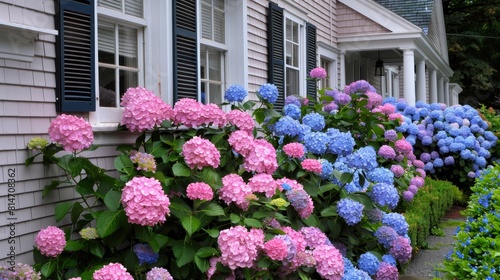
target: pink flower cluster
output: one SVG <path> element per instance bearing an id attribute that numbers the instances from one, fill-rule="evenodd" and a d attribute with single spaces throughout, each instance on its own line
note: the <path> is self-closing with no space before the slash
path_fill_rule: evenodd
<path id="1" fill-rule="evenodd" d="M 218 190 L 219 198 L 229 205 L 232 201 L 240 208 L 245 210 L 248 209 L 250 202 L 248 198 L 252 193 L 252 189 L 244 182 L 243 178 L 236 174 L 228 174 L 222 178 L 223 186 Z"/>
<path id="2" fill-rule="evenodd" d="M 379 148 L 378 153 L 378 155 L 383 158 L 386 159 L 395 159 L 396 157 L 396 153 L 392 147 L 387 145 L 383 145 Z"/>
<path id="3" fill-rule="evenodd" d="M 225 112 L 220 109 L 217 105 L 213 104 L 209 104 L 205 105 L 196 101 L 196 100 L 188 98 L 183 98 L 176 102 L 173 109 L 173 123 L 176 125 L 183 125 L 189 128 L 198 127 L 202 125 L 208 125 L 212 124 L 219 127 L 224 127 L 227 123 L 227 117 Z"/>
<path id="4" fill-rule="evenodd" d="M 264 173 L 260 173 L 262 174 L 257 174 L 253 176 L 253 177 L 249 179 L 248 185 L 252 191 L 252 192 L 256 192 L 265 193 L 266 197 L 270 198 L 275 194 L 278 187 L 277 183 L 272 176 L 272 175 Z"/>
<path id="5" fill-rule="evenodd" d="M 306 159 L 301 162 L 301 164 L 302 168 L 307 171 L 316 173 L 317 174 L 321 174 L 322 170 L 322 166 L 321 162 L 316 159 Z"/>
<path id="6" fill-rule="evenodd" d="M 63 231 L 57 227 L 53 226 L 48 226 L 48 227 L 39 231 L 35 238 L 35 244 L 42 254 L 48 257 L 56 257 L 63 252 L 66 245 L 65 235 Z"/>
<path id="7" fill-rule="evenodd" d="M 304 190 L 302 185 L 295 180 L 290 179 L 286 178 L 282 178 L 277 180 L 279 190 L 283 190 L 283 184 L 289 185 L 290 189 L 285 192 L 287 198 L 291 204 L 302 218 L 308 218 L 312 213 L 314 209 L 314 204 L 309 194 Z"/>
<path id="8" fill-rule="evenodd" d="M 122 193 L 121 199 L 126 214 L 128 218 L 129 223 L 145 226 L 153 226 L 166 220 L 166 215 L 169 215 L 170 211 L 169 207 L 170 203 L 168 196 L 164 194 L 163 190 L 159 181 L 153 178 L 139 177 L 134 177 L 133 179 L 126 183 Z"/>
<path id="9" fill-rule="evenodd" d="M 316 67 L 310 71 L 310 77 L 312 78 L 319 79 L 323 79 L 327 77 L 327 73 L 325 69 L 320 67 Z"/>
<path id="10" fill-rule="evenodd" d="M 344 272 L 344 265 L 343 261 L 342 256 L 338 250 L 334 246 L 328 245 L 320 245 L 313 250 L 313 255 L 316 261 L 316 271 L 324 278 L 330 280 L 341 280 L 343 276 Z"/>
<path id="11" fill-rule="evenodd" d="M 398 280 L 399 278 L 399 273 L 397 267 L 394 266 L 386 262 L 381 262 L 375 276 L 375 280 Z"/>
<path id="12" fill-rule="evenodd" d="M 192 200 L 198 199 L 208 201 L 212 200 L 214 194 L 212 189 L 208 184 L 201 182 L 197 182 L 195 183 L 191 183 L 187 186 L 186 193 L 187 197 L 191 199 Z"/>
<path id="13" fill-rule="evenodd" d="M 252 229 L 249 231 L 245 228 L 241 226 L 236 226 L 220 231 L 218 239 L 218 245 L 221 252 L 221 256 L 219 260 L 222 264 L 227 266 L 233 270 L 246 267 L 249 268 L 253 266 L 257 258 L 259 250 L 263 249 L 264 243 L 264 232 L 260 229 Z"/>
<path id="14" fill-rule="evenodd" d="M 134 280 L 131 274 L 127 272 L 127 270 L 122 264 L 118 263 L 108 263 L 110 264 L 104 266 L 100 269 L 94 272 L 93 275 L 93 280 Z"/>
<path id="15" fill-rule="evenodd" d="M 156 126 L 160 126 L 163 121 L 171 119 L 173 114 L 172 108 L 152 92 L 144 88 L 139 87 L 135 88 L 130 88 L 127 90 L 122 98 L 121 104 L 124 108 L 121 124 L 126 126 L 132 132 L 136 131 L 141 132 L 152 129 Z"/>
<path id="16" fill-rule="evenodd" d="M 246 170 L 250 172 L 265 173 L 271 174 L 275 172 L 278 167 L 276 156 L 276 151 L 273 145 L 264 139 L 255 139 L 253 142 L 253 148 L 250 152 L 245 158 L 244 165 L 243 165 Z"/>
<path id="17" fill-rule="evenodd" d="M 243 130 L 237 130 L 233 132 L 232 132 L 228 139 L 228 143 L 232 146 L 234 151 L 239 154 L 240 154 L 244 157 L 248 156 L 253 148 L 253 143 L 254 139 L 252 135 Z"/>
<path id="18" fill-rule="evenodd" d="M 253 119 L 250 115 L 245 112 L 238 110 L 231 110 L 227 115 L 227 119 L 230 123 L 238 128 L 238 129 L 243 130 L 251 134 L 251 133 L 254 128 L 255 124 Z"/>
<path id="19" fill-rule="evenodd" d="M 94 138 L 91 125 L 82 118 L 70 115 L 62 114 L 52 121 L 49 127 L 48 132 L 50 139 L 63 147 L 63 149 L 69 152 L 77 152 L 90 147 Z"/>
<path id="20" fill-rule="evenodd" d="M 217 149 L 215 145 L 208 140 L 202 138 L 198 136 L 195 136 L 183 145 L 181 155 L 184 156 L 186 162 L 191 169 L 197 168 L 200 170 L 206 166 L 211 166 L 217 168 L 220 162 L 220 153 Z"/>
<path id="21" fill-rule="evenodd" d="M 319 228 L 315 227 L 304 227 L 300 229 L 300 232 L 303 236 L 306 243 L 309 248 L 314 249 L 319 246 L 322 245 L 326 244 L 328 240 L 327 237 Z"/>
<path id="22" fill-rule="evenodd" d="M 410 155 L 413 151 L 413 148 L 411 144 L 405 139 L 400 139 L 395 142 L 395 148 L 396 152 L 400 153 L 406 156 Z"/>
<path id="23" fill-rule="evenodd" d="M 301 158 L 303 157 L 305 152 L 304 147 L 302 144 L 294 142 L 295 143 L 290 143 L 283 146 L 283 150 L 287 156 L 294 158 Z"/>
<path id="24" fill-rule="evenodd" d="M 284 239 L 276 237 L 275 237 L 270 240 L 264 243 L 264 251 L 268 257 L 274 260 L 282 261 L 288 254 L 288 248 L 287 244 Z"/>
<path id="25" fill-rule="evenodd" d="M 156 163 L 154 158 L 151 154 L 134 151 L 132 151 L 130 155 L 130 158 L 133 163 L 137 164 L 137 170 L 143 170 L 149 172 L 155 172 L 156 170 Z"/>
<path id="26" fill-rule="evenodd" d="M 146 275 L 146 280 L 174 280 L 174 279 L 171 275 L 168 270 L 164 269 L 165 268 L 153 267 Z"/>

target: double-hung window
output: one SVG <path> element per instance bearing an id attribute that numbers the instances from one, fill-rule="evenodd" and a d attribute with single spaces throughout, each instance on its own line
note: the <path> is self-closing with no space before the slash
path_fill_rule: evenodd
<path id="1" fill-rule="evenodd" d="M 304 26 L 297 21 L 295 21 L 289 16 L 285 18 L 285 69 L 286 67 L 285 76 L 285 97 L 291 95 L 299 95 L 304 91 L 301 86 L 303 85 L 301 77 L 304 77 L 305 71 L 300 71 L 304 68 L 302 66 L 304 62 L 303 56 L 305 52 L 303 34 Z"/>
<path id="2" fill-rule="evenodd" d="M 226 41 L 225 28 L 226 23 L 225 18 L 225 0 L 202 0 L 200 4 L 201 6 L 201 34 L 199 58 L 200 64 L 200 84 L 201 88 L 200 101 L 204 103 L 222 104 L 223 100 L 223 92 L 225 85 L 225 53 L 227 49 L 225 42 Z"/>

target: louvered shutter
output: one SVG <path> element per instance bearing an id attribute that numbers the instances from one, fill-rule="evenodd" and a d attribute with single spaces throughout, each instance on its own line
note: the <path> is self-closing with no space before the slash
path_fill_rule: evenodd
<path id="1" fill-rule="evenodd" d="M 60 112 L 82 112 L 95 111 L 95 64 L 94 59 L 95 55 L 94 24 L 94 1 L 90 0 L 66 0 L 64 1 L 58 1 L 58 9 L 56 19 L 56 24 L 59 31 L 59 35 L 56 40 L 56 58 L 57 72 L 56 76 L 57 86 L 57 96 L 56 109 Z"/>
<path id="2" fill-rule="evenodd" d="M 284 62 L 284 32 L 283 21 L 284 17 L 283 12 L 283 8 L 279 7 L 276 3 L 271 2 L 269 3 L 268 18 L 268 49 L 269 71 L 269 82 L 273 84 L 278 88 L 279 96 L 275 104 L 275 109 L 279 110 L 283 108 L 284 104 L 285 69 Z"/>
<path id="3" fill-rule="evenodd" d="M 174 0 L 173 3 L 173 78 L 174 102 L 182 98 L 192 98 L 197 99 L 198 93 L 197 72 L 198 74 L 197 56 L 198 52 L 197 48 L 196 11 L 196 0 Z"/>
<path id="4" fill-rule="evenodd" d="M 307 23 L 306 26 L 306 62 L 308 74 L 313 68 L 317 67 L 316 66 L 316 28 L 313 24 Z M 316 100 L 317 92 L 317 85 L 316 81 L 312 80 L 307 80 L 307 93 L 308 97 L 310 97 L 314 100 Z"/>

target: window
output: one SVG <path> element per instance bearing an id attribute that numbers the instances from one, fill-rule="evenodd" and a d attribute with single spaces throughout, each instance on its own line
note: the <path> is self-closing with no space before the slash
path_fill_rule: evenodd
<path id="1" fill-rule="evenodd" d="M 222 104 L 223 100 L 223 94 L 225 83 L 225 75 L 224 71 L 225 63 L 225 53 L 227 49 L 225 42 L 225 0 L 201 0 L 201 27 L 202 27 L 199 59 L 201 68 L 200 71 L 200 82 L 201 86 L 200 101 L 204 103 Z"/>
<path id="2" fill-rule="evenodd" d="M 99 85 L 98 92 L 99 106 L 105 108 L 119 108 L 121 98 L 126 90 L 131 87 L 143 86 L 144 80 L 143 75 L 144 72 L 142 42 L 143 42 L 143 25 L 139 24 L 142 20 L 144 9 L 142 1 L 122 0 L 101 0 L 97 3 L 101 9 L 98 9 L 98 40 L 97 44 L 98 56 L 98 77 Z M 104 114 L 113 112 L 106 109 L 102 109 Z"/>
<path id="3" fill-rule="evenodd" d="M 322 58 L 320 60 L 320 67 L 326 70 L 329 76 L 320 80 L 320 88 L 332 88 L 331 81 L 330 73 L 329 71 L 331 68 L 332 61 Z"/>
<path id="4" fill-rule="evenodd" d="M 288 7 L 295 12 L 292 14 L 275 3 L 270 2 L 268 13 L 268 40 L 269 82 L 277 86 L 280 95 L 275 105 L 275 109 L 281 109 L 284 105 L 284 98 L 289 95 L 315 96 L 316 94 L 316 84 L 312 81 L 306 83 L 306 73 L 317 66 L 316 57 L 316 27 L 310 23 L 306 23 L 306 14 L 299 17 L 294 14 L 301 13 L 295 7 Z"/>

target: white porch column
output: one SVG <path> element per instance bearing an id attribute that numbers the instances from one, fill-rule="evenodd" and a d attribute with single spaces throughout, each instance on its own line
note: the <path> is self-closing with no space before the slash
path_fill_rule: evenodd
<path id="1" fill-rule="evenodd" d="M 416 96 L 415 95 L 415 79 L 414 70 L 415 66 L 414 55 L 414 50 L 410 49 L 404 49 L 403 52 L 404 75 L 404 92 L 403 94 L 404 98 L 409 105 L 415 105 Z"/>
<path id="2" fill-rule="evenodd" d="M 437 85 L 437 73 L 436 69 L 432 68 L 430 68 L 429 75 L 429 103 L 436 103 L 438 102 Z"/>
<path id="3" fill-rule="evenodd" d="M 346 75 L 345 58 L 345 51 L 341 51 L 340 54 L 340 71 L 341 75 L 340 82 L 340 90 L 343 90 L 346 84 Z"/>
<path id="4" fill-rule="evenodd" d="M 423 58 L 419 58 L 417 62 L 416 69 L 416 81 L 417 79 L 416 86 L 416 101 L 420 101 L 427 102 L 426 93 L 426 85 L 425 64 L 425 59 Z"/>
<path id="5" fill-rule="evenodd" d="M 445 80 L 444 83 L 444 87 L 445 103 L 449 106 L 453 105 L 452 104 L 450 96 L 449 87 L 449 81 Z"/>
<path id="6" fill-rule="evenodd" d="M 438 80 L 438 102 L 441 103 L 445 103 L 444 92 L 444 79 L 442 75 L 439 75 Z"/>

